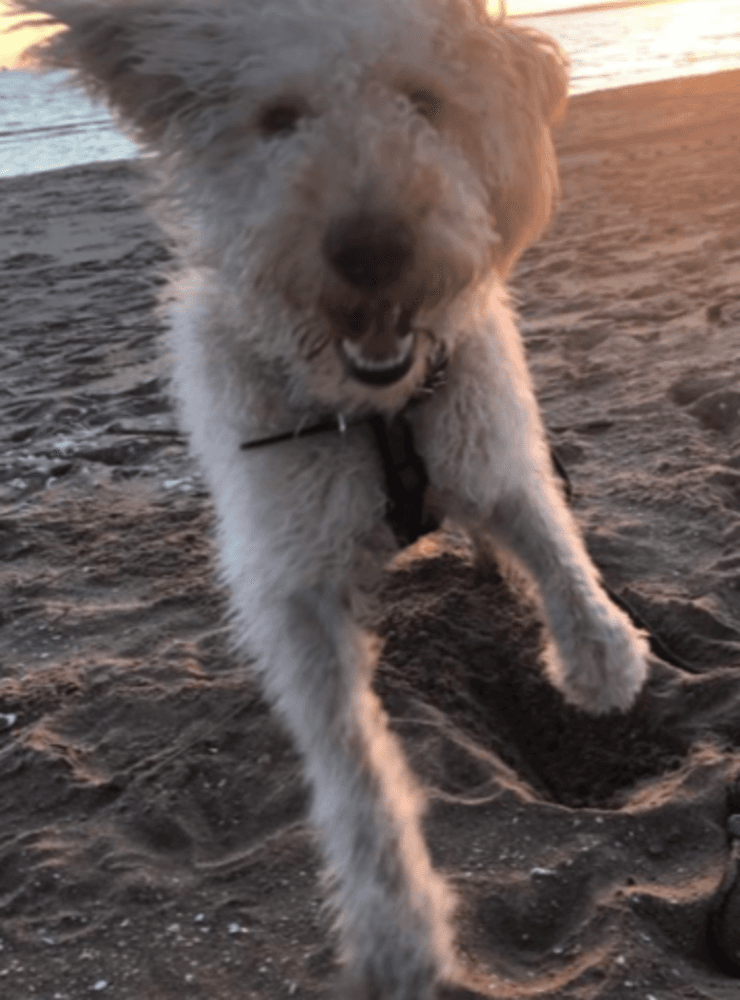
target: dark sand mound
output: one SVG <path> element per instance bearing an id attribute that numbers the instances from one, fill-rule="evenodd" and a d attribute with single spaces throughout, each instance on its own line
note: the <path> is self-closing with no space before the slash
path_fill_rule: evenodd
<path id="1" fill-rule="evenodd" d="M 460 892 L 462 944 L 483 996 L 626 1000 L 740 999 L 740 891 L 735 884 L 740 805 L 740 73 L 607 92 L 576 98 L 559 136 L 564 184 L 563 208 L 546 236 L 522 261 L 515 284 L 535 378 L 555 450 L 570 475 L 575 509 L 609 587 L 653 633 L 657 657 L 649 687 L 628 716 L 593 720 L 567 707 L 539 675 L 537 616 L 490 568 L 475 567 L 462 540 L 442 532 L 409 549 L 387 575 L 378 627 L 386 645 L 376 684 L 431 795 L 427 830 L 436 860 Z M 334 963 L 296 758 L 260 697 L 249 667 L 231 657 L 222 620 L 224 596 L 213 579 L 212 506 L 178 436 L 166 397 L 167 361 L 157 358 L 154 302 L 167 253 L 136 203 L 134 177 L 126 164 L 112 162 L 3 181 L 0 348 L 0 993 L 3 1000 L 207 1000 L 270 1000 L 321 997 Z"/>

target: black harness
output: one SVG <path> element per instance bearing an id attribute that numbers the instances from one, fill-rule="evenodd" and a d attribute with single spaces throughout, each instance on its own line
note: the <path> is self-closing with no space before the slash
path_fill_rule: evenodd
<path id="1" fill-rule="evenodd" d="M 325 433 L 344 433 L 347 428 L 367 424 L 371 430 L 383 467 L 387 500 L 385 516 L 401 548 L 410 545 L 421 536 L 439 528 L 440 519 L 424 505 L 429 481 L 424 462 L 415 448 L 412 425 L 406 414 L 410 408 L 427 398 L 444 383 L 447 358 L 443 353 L 431 364 L 426 381 L 400 413 L 389 419 L 379 414 L 371 415 L 348 421 L 335 417 L 327 418 L 304 428 L 242 443 L 241 450 L 248 450 Z"/>

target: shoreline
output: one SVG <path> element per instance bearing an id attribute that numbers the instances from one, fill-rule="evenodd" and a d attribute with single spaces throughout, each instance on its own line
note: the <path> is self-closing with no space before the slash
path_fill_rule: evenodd
<path id="1" fill-rule="evenodd" d="M 569 97 L 564 120 L 554 131 L 559 149 L 568 149 L 567 133 L 575 118 L 606 108 L 611 111 L 627 112 L 637 109 L 642 115 L 654 113 L 658 104 L 665 104 L 675 121 L 675 125 L 667 126 L 653 121 L 649 131 L 628 136 L 620 127 L 619 140 L 637 141 L 669 137 L 669 133 L 676 135 L 684 128 L 696 131 L 701 129 L 710 130 L 715 127 L 719 116 L 732 112 L 740 103 L 740 69 L 729 69 L 716 72 L 669 78 L 574 94 Z M 85 162 L 28 173 L 22 173 L 0 178 L 0 183 L 9 184 L 22 178 L 52 176 L 64 172 L 97 167 L 104 170 L 126 164 L 135 164 L 141 162 L 141 157 L 133 156 L 119 159 Z M 680 101 L 695 98 L 701 99 L 713 95 L 719 99 L 718 107 L 713 108 L 708 119 L 704 108 L 682 108 Z M 609 144 L 610 138 L 604 133 L 600 141 Z M 605 132 L 604 122 L 598 130 Z"/>
<path id="2" fill-rule="evenodd" d="M 557 8 L 528 13 L 508 14 L 507 17 L 513 19 L 525 19 L 587 13 L 597 13 L 605 11 L 639 7 L 650 7 L 660 5 L 667 0 L 615 0 L 611 2 L 598 3 L 593 3 L 565 8 Z M 678 4 L 690 1 L 688 0 L 671 0 L 669 1 Z"/>

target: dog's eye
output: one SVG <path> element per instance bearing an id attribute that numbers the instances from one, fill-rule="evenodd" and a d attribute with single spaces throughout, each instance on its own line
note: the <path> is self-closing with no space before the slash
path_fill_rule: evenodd
<path id="1" fill-rule="evenodd" d="M 438 117 L 440 111 L 442 106 L 442 100 L 432 92 L 424 89 L 415 90 L 409 94 L 409 99 L 417 112 L 431 121 Z"/>
<path id="2" fill-rule="evenodd" d="M 290 134 L 296 129 L 300 120 L 304 113 L 304 109 L 296 103 L 282 102 L 264 109 L 259 119 L 259 128 L 263 136 L 270 137 Z"/>

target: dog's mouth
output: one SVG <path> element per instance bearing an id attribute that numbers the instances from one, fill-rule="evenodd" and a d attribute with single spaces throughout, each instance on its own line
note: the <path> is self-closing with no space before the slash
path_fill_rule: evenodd
<path id="1" fill-rule="evenodd" d="M 361 347 L 349 340 L 343 340 L 340 345 L 341 352 L 351 375 L 358 380 L 370 385 L 383 386 L 391 385 L 405 376 L 411 367 L 413 360 L 415 336 L 412 331 L 398 341 L 396 354 L 382 358 L 374 358 L 366 356 Z"/>
<path id="2" fill-rule="evenodd" d="M 379 305 L 362 304 L 332 317 L 335 328 L 340 335 L 339 350 L 351 376 L 361 382 L 376 386 L 388 386 L 398 381 L 407 374 L 413 363 L 416 338 L 412 326 L 415 308 L 396 303 Z"/>

